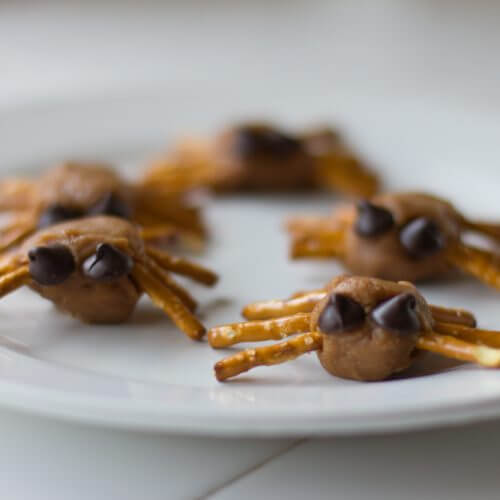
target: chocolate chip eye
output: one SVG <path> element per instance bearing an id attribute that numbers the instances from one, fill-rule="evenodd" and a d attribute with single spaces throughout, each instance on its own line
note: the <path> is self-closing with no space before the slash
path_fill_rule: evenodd
<path id="1" fill-rule="evenodd" d="M 109 193 L 104 196 L 92 207 L 87 211 L 88 215 L 105 215 L 114 216 L 126 219 L 129 219 L 131 215 L 131 207 L 121 198 L 113 193 Z"/>
<path id="2" fill-rule="evenodd" d="M 365 200 L 358 203 L 357 207 L 358 215 L 354 228 L 357 234 L 363 237 L 374 237 L 384 233 L 391 229 L 395 223 L 393 216 L 390 211 L 382 207 L 377 206 Z"/>
<path id="3" fill-rule="evenodd" d="M 83 215 L 82 211 L 76 209 L 68 208 L 58 204 L 55 204 L 48 207 L 41 215 L 38 222 L 38 230 L 64 221 L 79 218 Z"/>
<path id="4" fill-rule="evenodd" d="M 40 246 L 32 249 L 28 252 L 29 264 L 29 270 L 32 277 L 38 284 L 47 286 L 60 284 L 66 280 L 75 270 L 75 262 L 72 254 L 68 247 L 60 244 L 45 246 Z"/>
<path id="5" fill-rule="evenodd" d="M 109 281 L 117 279 L 129 273 L 133 266 L 133 260 L 129 256 L 112 245 L 104 243 L 97 246 L 96 253 L 87 258 L 83 264 L 83 273 L 87 276 L 98 281 Z"/>
<path id="6" fill-rule="evenodd" d="M 359 303 L 344 295 L 340 294 L 331 294 L 320 315 L 318 321 L 318 325 L 320 330 L 325 333 L 333 333 L 348 330 L 360 325 L 365 321 L 365 313 L 363 308 Z"/>
<path id="7" fill-rule="evenodd" d="M 445 243 L 444 236 L 435 222 L 428 218 L 424 217 L 420 217 L 413 220 L 404 226 L 400 233 L 400 241 L 410 255 L 415 258 L 422 258 L 434 254 L 443 248 Z"/>
<path id="8" fill-rule="evenodd" d="M 253 158 L 254 156 L 265 155 L 281 158 L 295 153 L 301 150 L 302 145 L 299 139 L 283 133 L 272 128 L 255 126 L 246 126 L 240 128 L 237 132 L 235 143 L 235 149 L 238 154 L 245 158 Z"/>
<path id="9" fill-rule="evenodd" d="M 420 330 L 420 321 L 418 317 L 416 309 L 417 303 L 415 296 L 410 293 L 403 293 L 392 298 L 384 302 L 378 306 L 372 311 L 371 315 L 375 323 L 385 329 L 391 330 L 400 333 L 409 334 L 414 333 Z"/>

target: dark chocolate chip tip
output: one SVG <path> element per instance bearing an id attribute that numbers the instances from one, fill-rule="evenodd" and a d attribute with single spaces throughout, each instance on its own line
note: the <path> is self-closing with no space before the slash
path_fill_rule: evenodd
<path id="1" fill-rule="evenodd" d="M 417 302 L 415 296 L 410 293 L 403 293 L 393 297 L 377 306 L 372 312 L 371 315 L 375 323 L 385 329 L 403 334 L 410 334 L 418 332 L 421 327 L 419 318 L 416 310 Z"/>
<path id="2" fill-rule="evenodd" d="M 29 270 L 33 280 L 41 285 L 48 286 L 58 285 L 68 279 L 75 269 L 75 262 L 72 253 L 69 248 L 61 244 L 54 244 L 52 245 L 35 247 L 28 252 L 29 266 Z"/>
<path id="3" fill-rule="evenodd" d="M 357 203 L 358 216 L 355 225 L 355 230 L 357 234 L 363 237 L 373 237 L 381 235 L 391 229 L 395 224 L 394 218 L 390 211 L 382 207 L 377 206 L 366 200 Z"/>
<path id="4" fill-rule="evenodd" d="M 328 300 L 321 313 L 318 320 L 319 329 L 324 333 L 335 333 L 352 329 L 362 324 L 365 319 L 365 313 L 363 307 L 357 302 L 343 294 L 334 293 L 329 296 Z"/>
<path id="5" fill-rule="evenodd" d="M 436 253 L 444 247 L 445 239 L 443 234 L 436 223 L 432 220 L 426 217 L 419 217 L 409 222 L 401 229 L 400 236 L 401 243 L 411 257 L 418 258 L 423 258 Z"/>
<path id="6" fill-rule="evenodd" d="M 90 278 L 97 281 L 110 281 L 118 279 L 127 274 L 132 270 L 133 264 L 132 258 L 114 246 L 106 243 L 102 243 L 97 246 L 96 253 L 87 258 L 82 265 L 83 273 Z"/>

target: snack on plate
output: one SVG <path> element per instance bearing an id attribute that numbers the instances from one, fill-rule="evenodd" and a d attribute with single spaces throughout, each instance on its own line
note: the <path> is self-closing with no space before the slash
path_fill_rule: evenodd
<path id="1" fill-rule="evenodd" d="M 371 199 L 337 209 L 330 216 L 296 217 L 288 221 L 288 230 L 292 237 L 291 258 L 334 258 L 340 260 L 353 274 L 377 277 L 382 279 L 415 281 L 440 277 L 454 269 L 458 269 L 500 289 L 500 257 L 495 253 L 465 244 L 462 237 L 468 232 L 478 233 L 496 242 L 500 241 L 500 224 L 470 221 L 463 216 L 448 202 L 426 194 L 418 193 L 394 193 L 376 196 Z"/>
<path id="2" fill-rule="evenodd" d="M 160 243 L 178 241 L 190 248 L 199 248 L 207 234 L 198 208 L 188 203 L 185 195 L 166 194 L 149 186 L 143 186 L 125 181 L 108 165 L 72 163 L 66 163 L 47 170 L 37 179 L 8 179 L 0 182 L 0 211 L 11 212 L 11 220 L 0 229 L 0 249 L 6 249 L 17 244 L 37 230 L 64 221 L 99 215 L 110 215 L 130 220 L 140 225 L 143 239 Z"/>
<path id="3" fill-rule="evenodd" d="M 145 292 L 158 307 L 162 309 L 185 334 L 194 339 L 199 339 L 205 334 L 205 328 L 193 314 L 197 302 L 170 276 L 171 272 L 186 276 L 208 286 L 214 285 L 218 278 L 213 272 L 182 258 L 173 257 L 164 251 L 144 243 L 139 230 L 131 223 L 121 218 L 106 216 L 96 216 L 57 224 L 38 231 L 17 248 L 2 257 L 0 264 L 0 298 L 24 285 L 51 301 L 61 310 L 89 323 L 118 323 L 126 321 L 133 311 L 140 296 Z"/>
<path id="4" fill-rule="evenodd" d="M 172 151 L 154 162 L 147 171 L 143 180 L 144 184 L 167 190 L 175 189 L 179 192 L 197 187 L 206 187 L 219 192 L 236 191 L 282 191 L 316 189 L 331 190 L 354 196 L 370 196 L 378 190 L 378 177 L 363 165 L 336 132 L 326 128 L 312 130 L 301 135 L 292 135 L 268 123 L 245 123 L 224 129 L 212 139 L 206 140 L 189 139 L 182 142 Z"/>
<path id="5" fill-rule="evenodd" d="M 249 304 L 242 313 L 250 321 L 211 328 L 208 333 L 208 340 L 212 347 L 221 348 L 243 342 L 285 339 L 292 335 L 296 336 L 277 344 L 248 349 L 220 361 L 214 366 L 217 380 L 222 381 L 259 366 L 279 364 L 296 358 L 308 352 L 316 351 L 323 368 L 331 374 L 343 378 L 367 381 L 382 380 L 409 367 L 419 352 L 430 351 L 451 358 L 480 364 L 489 367 L 500 367 L 500 332 L 476 329 L 474 316 L 466 311 L 429 305 L 413 285 L 407 282 L 396 283 L 373 278 L 340 276 L 332 280 L 325 289 L 296 294 L 286 301 L 278 300 Z"/>

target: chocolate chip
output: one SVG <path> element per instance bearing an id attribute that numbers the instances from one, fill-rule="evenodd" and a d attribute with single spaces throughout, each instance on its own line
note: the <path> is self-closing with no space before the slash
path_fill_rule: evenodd
<path id="1" fill-rule="evenodd" d="M 333 333 L 348 330 L 360 325 L 364 322 L 365 314 L 363 307 L 359 303 L 344 295 L 335 293 L 330 296 L 319 317 L 318 322 L 319 329 L 325 333 Z"/>
<path id="2" fill-rule="evenodd" d="M 414 333 L 420 330 L 420 322 L 416 310 L 417 303 L 414 295 L 410 293 L 403 293 L 392 298 L 384 302 L 378 306 L 372 311 L 371 315 L 376 324 L 385 329 L 391 330 L 400 333 L 409 334 Z"/>
<path id="3" fill-rule="evenodd" d="M 82 211 L 72 208 L 65 207 L 59 204 L 55 204 L 48 207 L 41 215 L 38 222 L 38 229 L 40 229 L 65 221 L 82 217 L 83 213 Z"/>
<path id="4" fill-rule="evenodd" d="M 28 251 L 29 265 L 29 270 L 32 277 L 38 284 L 47 286 L 60 284 L 66 280 L 75 270 L 75 262 L 72 254 L 69 248 L 60 244 L 45 246 L 39 246 Z"/>
<path id="5" fill-rule="evenodd" d="M 133 266 L 133 261 L 129 256 L 112 245 L 104 243 L 97 246 L 96 253 L 87 258 L 83 264 L 83 271 L 86 276 L 98 281 L 108 281 L 117 279 L 129 273 Z"/>
<path id="6" fill-rule="evenodd" d="M 104 196 L 93 206 L 89 209 L 87 213 L 92 216 L 101 215 L 105 215 L 114 216 L 126 219 L 129 219 L 131 215 L 131 208 L 122 198 L 113 193 L 109 193 Z"/>
<path id="7" fill-rule="evenodd" d="M 443 248 L 445 241 L 444 236 L 435 222 L 428 218 L 424 217 L 420 217 L 413 220 L 404 226 L 400 233 L 400 240 L 402 244 L 411 256 L 417 258 L 422 258 L 434 254 Z"/>
<path id="8" fill-rule="evenodd" d="M 247 125 L 239 128 L 236 133 L 235 142 L 235 149 L 237 153 L 244 158 L 252 158 L 258 156 L 269 156 L 278 158 L 282 158 L 296 153 L 300 151 L 302 147 L 301 141 L 294 137 L 286 134 L 273 128 L 264 126 Z"/>
<path id="9" fill-rule="evenodd" d="M 391 229 L 395 223 L 393 216 L 390 211 L 382 207 L 377 206 L 365 200 L 358 203 L 357 206 L 358 216 L 354 228 L 357 234 L 363 237 L 373 237 L 381 235 Z"/>

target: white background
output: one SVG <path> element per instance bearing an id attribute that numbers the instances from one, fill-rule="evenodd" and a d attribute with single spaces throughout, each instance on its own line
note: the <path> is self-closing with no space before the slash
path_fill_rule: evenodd
<path id="1" fill-rule="evenodd" d="M 266 89 L 270 97 L 284 86 L 299 93 L 318 93 L 326 87 L 428 100 L 438 104 L 475 110 L 500 108 L 500 72 L 498 63 L 500 7 L 495 2 L 411 1 L 232 1 L 178 1 L 164 2 L 0 2 L 0 106 L 22 106 L 35 102 L 139 88 L 150 83 L 172 85 L 234 84 L 249 89 Z M 388 437 L 326 439 L 314 441 L 271 440 L 261 441 L 199 439 L 135 434 L 81 427 L 3 411 L 0 415 L 0 497 L 11 499 L 89 499 L 263 498 L 414 499 L 497 499 L 500 484 L 497 451 L 500 440 L 500 423 Z"/>

